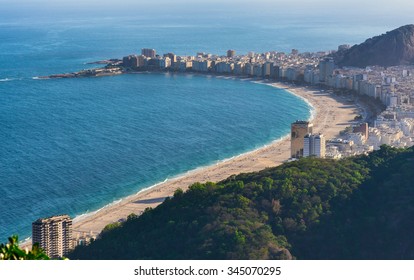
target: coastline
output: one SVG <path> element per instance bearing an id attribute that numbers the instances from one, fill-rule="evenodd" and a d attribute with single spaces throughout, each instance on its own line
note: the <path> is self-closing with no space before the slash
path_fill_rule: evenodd
<path id="1" fill-rule="evenodd" d="M 208 181 L 217 182 L 236 174 L 259 171 L 268 167 L 274 167 L 281 164 L 290 157 L 290 134 L 285 136 L 257 149 L 218 162 L 206 167 L 200 167 L 154 185 L 142 190 L 137 193 L 113 202 L 94 212 L 77 216 L 73 221 L 73 237 L 97 236 L 106 225 L 126 218 L 130 213 L 140 214 L 148 207 L 156 207 L 167 197 L 172 196 L 175 190 L 179 188 L 186 190 L 191 183 Z M 288 91 L 288 92 L 302 99 L 312 107 L 310 119 L 314 121 L 314 131 L 323 133 L 328 139 L 338 136 L 340 131 L 352 123 L 355 116 L 359 114 L 359 105 L 355 104 L 345 106 L 340 97 L 331 95 L 317 88 L 302 87 L 276 82 L 257 81 L 257 82 Z M 20 245 L 24 247 L 31 247 L 31 240 L 26 240 Z"/>

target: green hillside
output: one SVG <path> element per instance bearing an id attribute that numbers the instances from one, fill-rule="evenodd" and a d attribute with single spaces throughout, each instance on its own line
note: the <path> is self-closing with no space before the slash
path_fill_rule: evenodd
<path id="1" fill-rule="evenodd" d="M 293 259 L 414 259 L 414 239 L 412 233 L 414 229 L 414 149 L 396 149 L 385 146 L 367 156 L 337 160 L 306 158 L 259 172 L 233 176 L 219 183 L 193 184 L 186 193 L 178 189 L 172 198 L 167 200 L 157 208 L 148 210 L 139 217 L 132 215 L 122 224 L 109 225 L 100 238 L 87 247 L 79 247 L 70 255 L 69 259 Z"/>

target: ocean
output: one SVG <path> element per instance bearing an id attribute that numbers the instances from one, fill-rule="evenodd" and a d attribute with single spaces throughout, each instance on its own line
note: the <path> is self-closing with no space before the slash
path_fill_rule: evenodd
<path id="1" fill-rule="evenodd" d="M 140 52 L 140 48 L 154 48 L 159 53 L 173 52 L 179 55 L 195 55 L 198 51 L 225 55 L 226 49 L 235 49 L 237 53 L 262 52 L 274 50 L 289 52 L 293 47 L 303 51 L 330 50 L 343 43 L 357 43 L 370 36 L 383 32 L 385 28 L 367 24 L 359 27 L 346 21 L 333 24 L 326 20 L 309 21 L 249 15 L 252 20 L 240 22 L 219 13 L 213 16 L 171 17 L 86 15 L 50 17 L 44 16 L 4 17 L 0 23 L 0 242 L 5 242 L 9 235 L 18 234 L 21 240 L 31 235 L 31 223 L 38 218 L 65 213 L 74 217 L 94 211 L 142 189 L 202 166 L 207 166 L 262 146 L 289 133 L 290 123 L 298 119 L 309 119 L 311 108 L 302 100 L 279 89 L 247 81 L 189 74 L 138 74 L 93 78 L 42 80 L 34 79 L 38 76 L 70 72 L 97 66 L 86 63 Z"/>

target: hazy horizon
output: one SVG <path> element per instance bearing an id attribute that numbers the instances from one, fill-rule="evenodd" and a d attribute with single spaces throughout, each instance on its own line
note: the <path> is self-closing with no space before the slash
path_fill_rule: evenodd
<path id="1" fill-rule="evenodd" d="M 355 23 L 372 19 L 372 24 L 391 24 L 395 27 L 411 23 L 411 12 L 414 7 L 414 3 L 401 0 L 392 1 L 392 5 L 387 1 L 366 1 L 362 3 L 356 0 L 337 2 L 325 0 L 306 1 L 302 0 L 285 1 L 257 0 L 253 2 L 246 0 L 231 0 L 224 2 L 217 0 L 200 0 L 196 1 L 182 0 L 169 1 L 165 0 L 144 1 L 122 0 L 117 1 L 103 0 L 77 0 L 73 1 L 53 0 L 1 0 L 2 5 L 1 18 L 6 20 L 19 18 L 48 17 L 52 15 L 56 17 L 65 17 L 78 15 L 103 16 L 168 17 L 184 18 L 203 17 L 210 13 L 216 13 L 217 19 L 222 18 L 224 14 L 226 18 L 236 20 L 242 17 L 262 15 L 270 18 L 274 16 L 285 18 L 294 17 L 298 20 L 302 18 L 326 21 L 339 19 Z"/>

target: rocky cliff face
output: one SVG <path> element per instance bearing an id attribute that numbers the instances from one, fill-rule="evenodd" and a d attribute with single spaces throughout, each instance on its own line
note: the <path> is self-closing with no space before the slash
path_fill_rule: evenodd
<path id="1" fill-rule="evenodd" d="M 337 65 L 342 66 L 346 66 L 363 67 L 375 65 L 385 66 L 406 65 L 414 64 L 414 25 L 406 25 L 391 31 L 390 31 L 385 34 L 368 39 L 364 43 L 354 46 L 348 50 L 336 53 L 334 57 Z"/>

